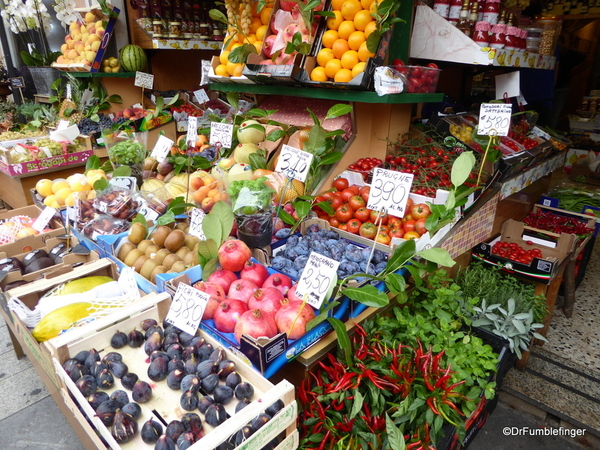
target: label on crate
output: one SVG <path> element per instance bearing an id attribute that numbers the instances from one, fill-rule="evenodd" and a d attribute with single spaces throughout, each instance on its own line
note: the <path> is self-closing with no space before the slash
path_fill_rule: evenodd
<path id="1" fill-rule="evenodd" d="M 51 207 L 46 206 L 42 211 L 38 217 L 31 226 L 39 232 L 43 232 L 43 231 L 47 226 L 50 221 L 56 213 L 56 209 Z"/>
<path id="2" fill-rule="evenodd" d="M 399 217 L 404 217 L 407 202 L 412 184 L 414 179 L 414 175 L 380 168 L 374 168 L 373 177 L 368 201 L 367 208 L 379 211 L 385 211 L 389 214 Z"/>
<path id="3" fill-rule="evenodd" d="M 138 190 L 137 189 L 137 179 L 134 177 L 115 177 L 110 180 L 109 184 L 116 187 L 120 187 L 134 191 Z"/>
<path id="4" fill-rule="evenodd" d="M 147 89 L 152 89 L 153 87 L 154 75 L 147 73 L 137 71 L 135 77 L 134 85 L 140 87 Z"/>
<path id="5" fill-rule="evenodd" d="M 193 116 L 188 116 L 187 121 L 187 128 L 186 141 L 188 148 L 195 147 L 195 144 L 198 139 L 198 135 L 197 131 L 198 127 L 198 122 L 197 117 Z"/>
<path id="6" fill-rule="evenodd" d="M 308 293 L 307 303 L 316 309 L 320 308 L 331 285 L 334 281 L 339 264 L 339 262 L 314 252 L 310 252 L 309 258 L 298 282 L 296 290 L 296 295 L 302 298 Z"/>
<path id="7" fill-rule="evenodd" d="M 164 161 L 168 155 L 170 150 L 173 145 L 174 141 L 170 139 L 163 135 L 160 135 L 150 155 L 151 157 L 155 159 L 160 163 Z"/>
<path id="8" fill-rule="evenodd" d="M 142 215 L 146 218 L 147 221 L 151 221 L 155 222 L 158 217 L 159 217 L 159 213 L 151 208 L 148 204 L 148 202 L 144 199 L 142 199 L 140 203 L 141 203 L 140 209 L 139 209 L 138 213 Z"/>
<path id="9" fill-rule="evenodd" d="M 545 140 L 549 140 L 551 137 L 551 135 L 543 130 L 536 126 L 534 126 L 531 130 L 531 132 L 532 134 L 541 138 Z"/>
<path id="10" fill-rule="evenodd" d="M 165 320 L 168 323 L 191 335 L 195 335 L 199 325 L 210 296 L 207 294 L 184 283 L 180 283 L 176 291 L 170 308 Z"/>
<path id="11" fill-rule="evenodd" d="M 301 150 L 287 145 L 283 145 L 276 166 L 275 171 L 283 174 L 290 178 L 296 179 L 304 183 L 309 172 L 313 157 L 312 153 L 305 152 Z"/>
<path id="12" fill-rule="evenodd" d="M 201 240 L 207 240 L 203 230 L 203 220 L 206 214 L 202 209 L 197 208 L 193 208 L 191 213 L 190 220 L 190 224 L 188 232 L 189 234 L 197 237 Z"/>
<path id="13" fill-rule="evenodd" d="M 193 93 L 197 101 L 202 104 L 207 102 L 211 100 L 210 99 L 204 89 L 200 89 L 193 92 Z"/>
<path id="14" fill-rule="evenodd" d="M 211 128 L 209 141 L 210 145 L 223 147 L 224 148 L 231 148 L 232 142 L 233 128 L 233 124 L 222 123 L 218 122 L 211 122 L 210 126 Z"/>
<path id="15" fill-rule="evenodd" d="M 509 130 L 512 113 L 512 105 L 505 103 L 481 103 L 479 116 L 480 118 L 477 130 L 477 135 L 490 135 L 507 136 Z"/>

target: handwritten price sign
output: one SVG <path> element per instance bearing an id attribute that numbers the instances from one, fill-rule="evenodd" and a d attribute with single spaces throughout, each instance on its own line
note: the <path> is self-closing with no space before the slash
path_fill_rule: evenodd
<path id="1" fill-rule="evenodd" d="M 140 87 L 147 89 L 152 89 L 153 85 L 154 75 L 147 73 L 137 71 L 135 77 L 134 85 Z"/>
<path id="2" fill-rule="evenodd" d="M 169 311 L 165 320 L 179 329 L 194 336 L 199 325 L 210 296 L 209 295 L 181 282 L 176 291 Z"/>
<path id="3" fill-rule="evenodd" d="M 312 154 L 287 145 L 283 145 L 281 151 L 280 156 L 278 159 L 275 171 L 303 182 L 306 180 L 312 162 L 313 156 Z"/>
<path id="4" fill-rule="evenodd" d="M 193 93 L 198 103 L 205 103 L 210 101 L 210 99 L 204 89 L 200 89 L 193 92 Z"/>
<path id="5" fill-rule="evenodd" d="M 379 211 L 387 210 L 387 213 L 400 217 L 404 217 L 406 205 L 414 177 L 414 175 L 378 168 L 374 169 L 373 179 L 370 191 L 367 208 Z"/>
<path id="6" fill-rule="evenodd" d="M 477 135 L 490 135 L 507 136 L 509 129 L 512 112 L 512 105 L 504 103 L 481 103 Z"/>
<path id="7" fill-rule="evenodd" d="M 160 163 L 164 161 L 168 155 L 170 150 L 173 145 L 174 141 L 170 139 L 163 135 L 160 135 L 150 155 L 151 157 L 155 159 Z"/>
<path id="8" fill-rule="evenodd" d="M 189 234 L 197 237 L 201 240 L 207 240 L 203 230 L 202 223 L 203 225 L 203 220 L 206 215 L 204 211 L 198 208 L 194 208 L 192 211 L 190 221 L 190 226 L 188 232 Z"/>
<path id="9" fill-rule="evenodd" d="M 335 277 L 339 264 L 339 262 L 311 251 L 309 258 L 296 287 L 296 295 L 303 298 L 305 294 L 309 294 L 307 303 L 313 307 L 318 309 L 326 298 L 325 297 Z"/>
<path id="10" fill-rule="evenodd" d="M 220 146 L 224 148 L 231 148 L 232 142 L 233 128 L 233 124 L 222 123 L 218 122 L 211 122 L 210 126 L 211 128 L 209 141 L 210 145 L 216 146 Z"/>

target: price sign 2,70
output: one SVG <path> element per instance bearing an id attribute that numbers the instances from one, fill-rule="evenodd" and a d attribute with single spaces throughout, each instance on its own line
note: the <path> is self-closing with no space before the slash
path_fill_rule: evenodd
<path id="1" fill-rule="evenodd" d="M 407 201 L 414 177 L 414 175 L 378 168 L 374 172 L 367 208 L 379 211 L 385 210 L 389 213 L 403 218 Z"/>

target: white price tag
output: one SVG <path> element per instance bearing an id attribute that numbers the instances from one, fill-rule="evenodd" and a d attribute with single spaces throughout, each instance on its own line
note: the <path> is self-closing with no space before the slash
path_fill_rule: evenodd
<path id="1" fill-rule="evenodd" d="M 154 75 L 147 73 L 137 71 L 135 77 L 134 85 L 140 87 L 147 89 L 152 89 L 153 87 Z"/>
<path id="2" fill-rule="evenodd" d="M 211 66 L 211 61 L 207 60 L 202 60 L 201 63 L 201 79 L 199 85 L 203 86 L 208 84 L 208 76 L 210 72 Z"/>
<path id="3" fill-rule="evenodd" d="M 167 157 L 171 148 L 173 145 L 174 141 L 170 139 L 163 135 L 160 135 L 150 155 L 151 157 L 155 159 L 160 163 L 164 161 Z"/>
<path id="4" fill-rule="evenodd" d="M 169 323 L 183 331 L 195 336 L 204 311 L 209 299 L 209 295 L 184 283 L 180 283 L 173 298 L 171 306 L 165 320 Z"/>
<path id="5" fill-rule="evenodd" d="M 34 229 L 41 233 L 47 226 L 50 221 L 56 213 L 56 209 L 51 207 L 45 207 L 37 218 L 32 225 Z"/>
<path id="6" fill-rule="evenodd" d="M 512 105 L 505 103 L 482 103 L 480 107 L 479 121 L 477 135 L 490 135 L 507 136 L 508 134 L 512 112 Z"/>
<path id="7" fill-rule="evenodd" d="M 198 127 L 198 122 L 197 117 L 193 116 L 188 116 L 187 120 L 188 126 L 186 138 L 186 142 L 188 147 L 194 147 L 196 142 L 198 139 L 198 135 L 197 131 Z"/>
<path id="8" fill-rule="evenodd" d="M 210 145 L 219 145 L 224 148 L 231 148 L 232 142 L 233 128 L 233 124 L 224 123 L 216 122 L 211 122 L 210 127 L 211 125 L 210 137 L 209 139 Z"/>
<path id="9" fill-rule="evenodd" d="M 541 139 L 549 140 L 551 137 L 551 135 L 543 130 L 536 126 L 534 126 L 531 131 L 532 134 L 536 136 L 543 138 Z"/>
<path id="10" fill-rule="evenodd" d="M 68 120 L 60 120 L 56 128 L 58 130 L 60 130 L 65 129 L 69 127 L 70 123 Z"/>
<path id="11" fill-rule="evenodd" d="M 66 99 L 67 99 L 71 100 L 72 96 L 72 88 L 70 83 L 67 83 L 66 90 Z"/>
<path id="12" fill-rule="evenodd" d="M 404 217 L 406 205 L 414 177 L 414 175 L 375 167 L 368 201 L 367 208 L 379 211 L 385 210 L 388 213 L 400 217 Z"/>
<path id="13" fill-rule="evenodd" d="M 304 182 L 309 172 L 313 157 L 312 153 L 305 152 L 301 150 L 287 145 L 283 145 L 276 166 L 275 171 L 298 180 Z"/>
<path id="14" fill-rule="evenodd" d="M 137 189 L 137 179 L 134 177 L 115 177 L 110 180 L 109 184 L 113 186 L 120 187 L 134 191 L 138 190 Z"/>
<path id="15" fill-rule="evenodd" d="M 80 208 L 79 200 L 76 200 L 74 206 L 72 207 L 68 207 L 67 205 L 67 216 L 68 220 L 75 223 L 79 215 L 79 206 Z"/>
<path id="16" fill-rule="evenodd" d="M 206 237 L 204 233 L 202 225 L 204 217 L 206 216 L 205 212 L 201 209 L 197 208 L 193 208 L 190 219 L 190 224 L 188 232 L 189 234 L 197 237 L 201 240 L 206 240 Z"/>
<path id="17" fill-rule="evenodd" d="M 198 103 L 205 103 L 209 101 L 210 101 L 210 99 L 204 89 L 200 89 L 193 92 L 193 93 Z"/>
<path id="18" fill-rule="evenodd" d="M 308 298 L 307 303 L 318 310 L 325 299 L 325 297 L 335 277 L 339 264 L 339 262 L 314 252 L 310 252 L 309 258 L 296 287 L 296 295 L 302 298 L 308 293 Z"/>
<path id="19" fill-rule="evenodd" d="M 138 212 L 138 213 L 143 215 L 146 219 L 147 221 L 151 221 L 155 222 L 158 217 L 159 217 L 159 213 L 151 208 L 149 206 L 146 200 L 142 198 L 141 205 L 141 206 Z"/>

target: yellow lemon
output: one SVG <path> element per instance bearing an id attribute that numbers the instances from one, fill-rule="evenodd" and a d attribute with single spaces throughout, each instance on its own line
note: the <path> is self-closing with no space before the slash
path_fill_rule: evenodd
<path id="1" fill-rule="evenodd" d="M 43 203 L 47 206 L 51 206 L 55 201 L 55 195 L 53 194 L 46 196 Z"/>
<path id="2" fill-rule="evenodd" d="M 220 64 L 215 69 L 215 75 L 219 76 L 228 77 L 231 75 L 228 73 L 226 65 Z"/>
<path id="3" fill-rule="evenodd" d="M 268 26 L 266 25 L 261 25 L 255 32 L 257 40 L 264 41 L 264 38 L 266 37 L 267 29 L 268 31 Z"/>
<path id="4" fill-rule="evenodd" d="M 71 189 L 75 192 L 86 192 L 92 190 L 92 185 L 85 179 L 81 179 L 71 184 Z"/>
<path id="5" fill-rule="evenodd" d="M 55 200 L 58 204 L 62 206 L 65 205 L 66 198 L 73 192 L 70 187 L 64 187 L 57 191 L 55 195 Z"/>
<path id="6" fill-rule="evenodd" d="M 53 183 L 52 180 L 48 179 L 40 179 L 36 184 L 35 188 L 38 193 L 43 197 L 45 198 L 53 194 L 52 187 Z"/>
<path id="7" fill-rule="evenodd" d="M 219 60 L 222 65 L 226 65 L 228 61 L 228 57 L 230 53 L 230 51 L 228 50 L 223 50 L 219 56 Z"/>
<path id="8" fill-rule="evenodd" d="M 346 83 L 351 81 L 353 77 L 352 74 L 351 70 L 345 68 L 341 68 L 336 74 L 334 78 L 334 82 Z"/>
<path id="9" fill-rule="evenodd" d="M 55 180 L 52 186 L 52 193 L 56 194 L 60 189 L 65 188 L 69 188 L 70 190 L 70 184 L 65 180 Z"/>

